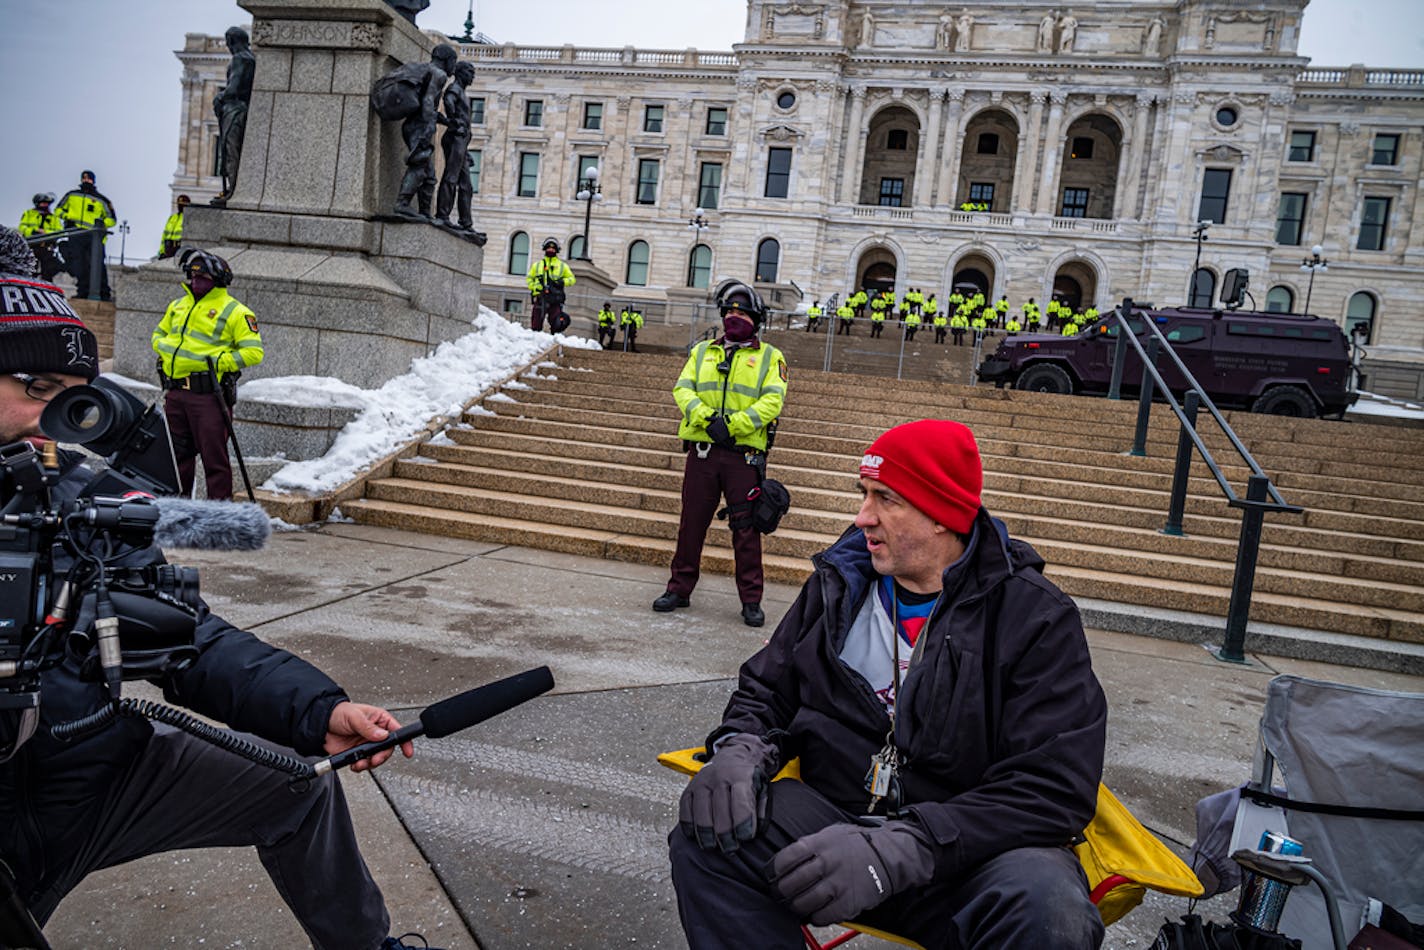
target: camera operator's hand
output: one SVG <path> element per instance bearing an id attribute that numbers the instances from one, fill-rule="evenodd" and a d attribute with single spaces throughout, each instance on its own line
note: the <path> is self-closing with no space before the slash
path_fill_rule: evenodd
<path id="1" fill-rule="evenodd" d="M 324 751 L 329 755 L 334 755 L 367 741 L 379 741 L 385 738 L 390 730 L 398 729 L 401 724 L 386 710 L 370 705 L 344 701 L 333 707 L 323 746 Z M 378 767 L 388 759 L 394 750 L 385 750 L 367 759 L 359 761 L 352 766 L 353 773 Z M 413 743 L 407 742 L 399 746 L 407 758 L 413 757 Z"/>

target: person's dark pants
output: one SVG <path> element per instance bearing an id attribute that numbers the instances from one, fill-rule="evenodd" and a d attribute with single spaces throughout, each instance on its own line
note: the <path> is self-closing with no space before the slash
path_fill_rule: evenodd
<path id="1" fill-rule="evenodd" d="M 816 329 L 819 318 L 809 318 L 805 328 L 806 332 L 810 332 Z"/>
<path id="2" fill-rule="evenodd" d="M 871 338 L 879 338 L 882 334 L 884 325 L 883 321 L 872 321 L 871 326 Z"/>
<path id="3" fill-rule="evenodd" d="M 847 319 L 841 319 L 837 333 L 837 335 L 851 335 L 851 329 L 852 321 Z"/>
<path id="4" fill-rule="evenodd" d="M 1100 947 L 1104 931 L 1100 915 L 1089 900 L 1087 882 L 1080 863 L 1067 847 L 1037 847 L 1009 850 L 954 878 L 894 896 L 859 917 L 858 921 L 915 941 L 929 950 L 1004 950 L 1011 947 L 1039 950 L 1082 950 Z M 775 853 L 795 840 L 833 824 L 857 820 L 800 781 L 780 780 L 770 786 L 766 826 L 759 836 L 729 855 L 718 850 L 704 851 L 678 827 L 669 834 L 671 868 L 682 926 L 692 950 L 755 946 L 762 950 L 804 950 L 798 919 L 770 888 L 765 871 Z"/>
<path id="5" fill-rule="evenodd" d="M 683 596 L 690 596 L 700 576 L 700 561 L 707 531 L 716 512 L 723 504 L 744 503 L 749 492 L 759 484 L 757 469 L 746 462 L 744 453 L 711 446 L 706 458 L 699 458 L 697 447 L 687 453 L 682 490 L 682 505 L 676 546 L 667 591 Z M 738 592 L 743 603 L 760 603 L 764 592 L 760 534 L 752 527 L 731 531 Z"/>
<path id="6" fill-rule="evenodd" d="M 153 854 L 192 848 L 253 846 L 279 893 L 316 947 L 375 950 L 389 933 L 389 917 L 384 900 L 361 855 L 341 786 L 332 774 L 325 775 L 303 793 L 290 790 L 285 773 L 253 763 L 163 724 L 154 724 L 154 736 L 117 785 L 102 800 L 94 827 L 78 843 L 74 853 L 44 856 L 51 883 L 29 907 L 41 925 L 87 874 Z"/>
<path id="7" fill-rule="evenodd" d="M 613 346 L 617 337 L 617 326 L 600 324 L 598 330 L 598 340 L 600 345 L 608 348 Z"/>
<path id="8" fill-rule="evenodd" d="M 907 341 L 913 341 L 913 340 L 918 328 L 917 326 L 911 325 L 906 328 L 906 337 Z"/>
<path id="9" fill-rule="evenodd" d="M 630 352 L 637 352 L 636 343 L 637 329 L 636 325 L 629 324 L 624 327 L 624 345 L 626 350 Z"/>
<path id="10" fill-rule="evenodd" d="M 946 337 L 946 328 L 941 326 L 936 326 L 934 330 L 935 334 L 935 342 L 938 344 L 944 344 Z"/>
<path id="11" fill-rule="evenodd" d="M 550 332 L 552 333 L 558 317 L 562 315 L 562 302 L 554 295 L 539 295 L 534 298 L 531 313 L 531 329 L 537 332 L 543 330 L 546 317 L 550 324 Z"/>
<path id="12" fill-rule="evenodd" d="M 953 342 L 955 346 L 962 346 L 966 330 L 963 328 L 955 328 L 952 330 L 953 336 Z"/>
<path id="13" fill-rule="evenodd" d="M 40 267 L 42 279 L 47 282 L 53 281 L 56 275 L 67 270 L 65 263 L 52 243 L 30 245 Z"/>
<path id="14" fill-rule="evenodd" d="M 70 273 L 75 277 L 78 297 L 87 299 L 91 297 L 91 276 L 94 264 L 94 255 L 98 255 L 98 274 L 100 283 L 97 299 L 106 300 L 112 299 L 112 294 L 108 279 L 107 268 L 103 260 L 103 245 L 100 235 L 90 233 L 66 239 L 66 250 L 70 252 L 72 266 Z"/>
<path id="15" fill-rule="evenodd" d="M 202 456 L 207 496 L 210 500 L 230 500 L 232 496 L 232 472 L 229 458 L 227 421 L 219 401 L 223 398 L 220 393 L 197 393 L 184 390 L 169 390 L 165 396 L 164 410 L 178 466 L 181 488 L 184 495 L 191 495 L 195 478 L 196 458 Z"/>

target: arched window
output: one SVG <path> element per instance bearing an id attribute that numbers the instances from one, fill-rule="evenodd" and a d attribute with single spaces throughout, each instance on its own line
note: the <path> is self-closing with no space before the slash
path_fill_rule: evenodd
<path id="1" fill-rule="evenodd" d="M 1293 312 L 1294 296 L 1292 291 L 1289 287 L 1282 285 L 1276 285 L 1269 290 L 1266 299 L 1266 312 L 1289 313 Z"/>
<path id="2" fill-rule="evenodd" d="M 1373 329 L 1377 304 L 1376 299 L 1371 293 L 1360 291 L 1352 295 L 1348 304 L 1345 325 L 1346 334 L 1352 337 L 1357 326 L 1363 325 L 1364 331 L 1361 337 L 1361 343 L 1368 344 L 1373 342 Z"/>
<path id="3" fill-rule="evenodd" d="M 529 263 L 530 240 L 528 234 L 521 231 L 514 234 L 510 240 L 508 259 L 508 273 L 523 276 L 527 274 Z"/>
<path id="4" fill-rule="evenodd" d="M 585 250 L 585 240 L 584 236 L 580 234 L 571 237 L 568 244 L 569 250 L 568 255 L 570 260 L 588 259 Z"/>
<path id="5" fill-rule="evenodd" d="M 755 272 L 755 278 L 756 282 L 775 283 L 778 275 L 780 247 L 778 241 L 773 238 L 767 238 L 758 245 Z"/>
<path id="6" fill-rule="evenodd" d="M 1216 275 L 1207 268 L 1201 268 L 1196 271 L 1193 280 L 1188 303 L 1189 307 L 1210 308 L 1215 298 L 1216 286 Z"/>
<path id="7" fill-rule="evenodd" d="M 698 244 L 690 251 L 687 276 L 687 286 L 692 288 L 705 289 L 709 287 L 712 261 L 712 251 L 707 245 Z"/>
<path id="8" fill-rule="evenodd" d="M 649 256 L 650 252 L 649 245 L 646 241 L 636 240 L 629 245 L 625 278 L 625 283 L 634 286 L 646 286 L 648 279 Z"/>

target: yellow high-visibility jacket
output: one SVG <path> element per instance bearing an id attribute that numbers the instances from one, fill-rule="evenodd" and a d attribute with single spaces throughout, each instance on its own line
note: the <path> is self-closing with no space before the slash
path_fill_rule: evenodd
<path id="1" fill-rule="evenodd" d="M 853 310 L 848 304 L 843 304 L 837 307 L 837 316 L 843 320 L 853 320 L 855 315 Z"/>
<path id="2" fill-rule="evenodd" d="M 225 288 L 214 288 L 200 300 L 194 300 L 191 290 L 185 286 L 185 295 L 171 302 L 152 335 L 152 349 L 163 359 L 163 373 L 170 378 L 179 379 L 208 369 L 207 359 L 211 357 L 215 362 L 219 376 L 260 364 L 265 355 L 254 312 L 229 294 Z"/>
<path id="3" fill-rule="evenodd" d="M 106 228 L 113 228 L 117 222 L 113 208 L 106 198 L 98 194 L 87 194 L 77 189 L 69 192 L 64 195 L 55 211 L 58 216 L 71 226 L 89 228 L 101 221 Z"/>
<path id="4" fill-rule="evenodd" d="M 17 230 L 22 237 L 30 237 L 40 234 L 53 233 L 64 229 L 64 224 L 57 214 L 51 213 L 44 213 L 35 208 L 29 208 L 22 213 Z"/>
<path id="5" fill-rule="evenodd" d="M 767 448 L 767 426 L 779 416 L 784 403 L 787 381 L 786 361 L 781 352 L 771 344 L 734 348 L 730 357 L 723 345 L 715 341 L 703 341 L 694 347 L 673 389 L 673 395 L 682 413 L 678 435 L 684 440 L 708 443 L 712 441 L 706 430 L 715 413 L 725 418 L 729 432 L 739 445 L 762 452 Z M 730 366 L 725 376 L 717 368 L 726 361 Z"/>
<path id="6" fill-rule="evenodd" d="M 169 255 L 175 252 L 182 240 L 183 224 L 183 214 L 176 212 L 169 216 L 166 222 L 162 233 L 160 251 L 160 255 Z"/>
<path id="7" fill-rule="evenodd" d="M 539 257 L 530 267 L 526 279 L 527 286 L 531 293 L 540 293 L 544 288 L 546 274 L 548 284 L 570 286 L 577 282 L 575 276 L 566 263 L 556 256 L 552 258 Z"/>
<path id="8" fill-rule="evenodd" d="M 605 327 L 614 326 L 617 318 L 614 312 L 610 309 L 600 309 L 598 316 L 598 324 Z"/>
<path id="9" fill-rule="evenodd" d="M 621 322 L 624 327 L 631 325 L 636 328 L 641 328 L 644 324 L 644 317 L 641 313 L 635 309 L 633 310 L 624 310 L 621 314 Z"/>

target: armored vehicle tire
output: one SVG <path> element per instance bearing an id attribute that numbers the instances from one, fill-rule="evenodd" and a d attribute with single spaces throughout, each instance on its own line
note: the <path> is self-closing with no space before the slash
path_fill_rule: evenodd
<path id="1" fill-rule="evenodd" d="M 1287 416 L 1313 418 L 1319 414 L 1316 404 L 1310 393 L 1301 387 L 1289 385 L 1274 386 L 1258 397 L 1252 407 L 1252 412 Z"/>
<path id="2" fill-rule="evenodd" d="M 1070 394 L 1074 391 L 1073 381 L 1067 372 L 1060 367 L 1049 362 L 1032 366 L 1022 372 L 1015 383 L 1015 389 L 1029 391 Z"/>

